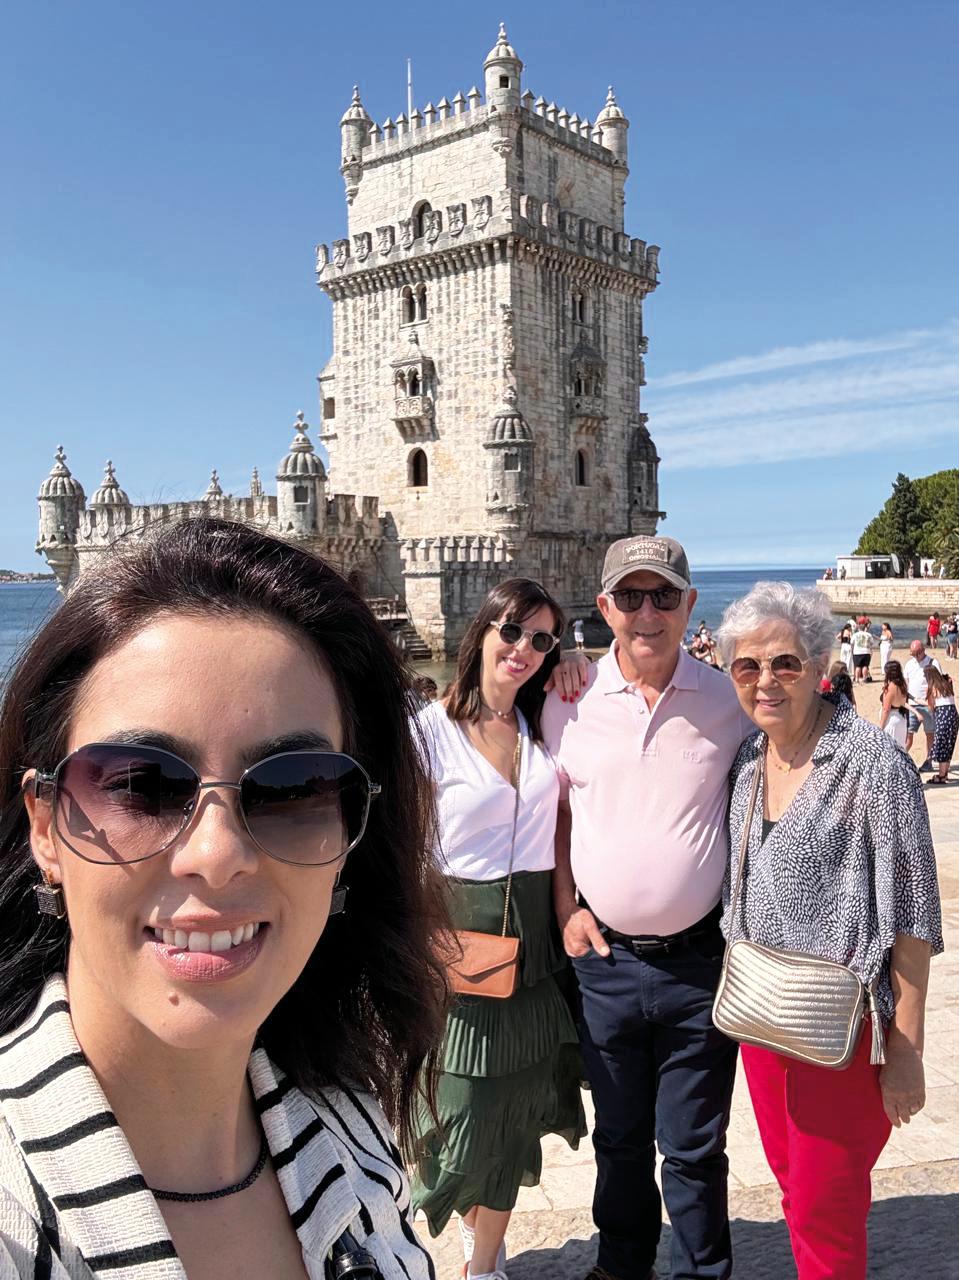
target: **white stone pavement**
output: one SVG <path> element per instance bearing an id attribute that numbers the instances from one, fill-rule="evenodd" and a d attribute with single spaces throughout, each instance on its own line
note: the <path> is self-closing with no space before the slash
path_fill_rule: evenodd
<path id="1" fill-rule="evenodd" d="M 951 786 L 926 788 L 938 860 L 947 952 L 933 961 L 928 1003 L 925 1061 L 928 1095 L 924 1111 L 892 1135 L 874 1174 L 874 1204 L 870 1221 L 870 1280 L 898 1280 L 921 1275 L 924 1280 L 959 1280 L 959 769 L 953 769 Z M 507 1238 L 510 1280 L 574 1280 L 585 1275 L 595 1258 L 595 1241 L 590 1209 L 595 1174 L 591 1144 L 588 1139 L 574 1152 L 559 1138 L 544 1139 L 544 1168 L 540 1186 L 521 1189 Z M 730 1163 L 730 1200 L 736 1258 L 735 1276 L 749 1280 L 787 1280 L 795 1273 L 779 1208 L 779 1196 L 763 1154 L 741 1071 L 737 1078 L 728 1143 Z M 462 1256 L 455 1223 L 435 1241 L 428 1241 L 422 1221 L 419 1225 L 437 1264 L 438 1280 L 451 1280 L 462 1275 Z M 669 1276 L 667 1224 L 658 1260 L 659 1276 Z M 862 690 L 860 701 L 876 701 L 876 686 Z M 589 1111 L 589 1093 L 583 1095 Z"/>

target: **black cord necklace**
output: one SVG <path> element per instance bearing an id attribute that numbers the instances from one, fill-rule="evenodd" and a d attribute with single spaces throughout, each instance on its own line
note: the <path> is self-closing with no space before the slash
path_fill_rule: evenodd
<path id="1" fill-rule="evenodd" d="M 184 1193 L 172 1191 L 151 1189 L 153 1196 L 159 1200 L 182 1202 L 204 1202 L 226 1197 L 245 1190 L 255 1182 L 265 1167 L 269 1156 L 269 1148 L 266 1135 L 262 1134 L 258 1160 L 252 1171 L 240 1182 L 215 1191 L 200 1193 Z"/>

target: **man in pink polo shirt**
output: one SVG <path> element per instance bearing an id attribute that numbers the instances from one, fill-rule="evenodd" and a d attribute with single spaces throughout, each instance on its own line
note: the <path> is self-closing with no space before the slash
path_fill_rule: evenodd
<path id="1" fill-rule="evenodd" d="M 737 1047 L 714 1028 L 710 1013 L 723 955 L 719 904 L 727 857 L 727 775 L 742 739 L 752 731 L 726 675 L 686 655 L 680 645 L 696 600 L 684 549 L 670 538 L 639 536 L 615 541 L 607 551 L 597 605 L 615 635 L 610 651 L 591 667 L 583 695 L 573 704 L 553 693 L 542 717 L 546 742 L 559 767 L 563 796 L 556 840 L 555 905 L 567 952 L 573 959 L 582 999 L 581 1042 L 596 1113 L 594 1141 L 598 1171 L 592 1212 L 599 1232 L 598 1261 L 588 1280 L 646 1280 L 653 1272 L 663 1209 L 654 1177 L 656 1143 L 663 1156 L 662 1187 L 672 1226 L 672 1280 L 731 1275 L 725 1143 Z"/>

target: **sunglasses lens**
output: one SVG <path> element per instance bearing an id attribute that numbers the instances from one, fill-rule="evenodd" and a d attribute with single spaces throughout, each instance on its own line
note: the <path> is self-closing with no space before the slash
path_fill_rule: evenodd
<path id="1" fill-rule="evenodd" d="M 531 641 L 532 647 L 536 652 L 543 654 L 549 653 L 555 645 L 555 638 L 551 633 L 544 631 L 537 631 L 533 633 Z"/>
<path id="2" fill-rule="evenodd" d="M 674 611 L 680 604 L 683 592 L 678 588 L 670 585 L 651 590 L 650 597 L 655 608 L 661 611 Z"/>
<path id="3" fill-rule="evenodd" d="M 82 747 L 64 761 L 58 774 L 56 797 L 56 825 L 58 834 L 73 851 L 88 861 L 105 863 L 137 861 L 155 854 L 171 842 L 186 823 L 199 781 L 191 767 L 166 751 L 148 746 L 96 744 Z"/>
<path id="4" fill-rule="evenodd" d="M 505 643 L 510 645 L 515 644 L 522 638 L 522 628 L 518 623 L 512 622 L 507 622 L 500 625 L 499 630 L 500 639 Z"/>
<path id="5" fill-rule="evenodd" d="M 304 865 L 323 865 L 336 861 L 352 848 L 364 832 L 369 806 L 369 788 L 366 776 L 358 764 L 347 755 L 329 752 L 292 752 L 274 756 L 252 767 L 241 783 L 241 802 L 248 830 L 261 849 L 284 861 Z"/>
<path id="6" fill-rule="evenodd" d="M 793 683 L 801 677 L 803 670 L 802 660 L 795 655 L 789 654 L 784 654 L 776 657 L 772 660 L 770 665 L 772 673 L 776 679 L 782 683 Z"/>
<path id="7" fill-rule="evenodd" d="M 747 686 L 757 682 L 760 676 L 761 666 L 752 658 L 737 658 L 730 665 L 730 674 L 734 682 L 742 686 Z"/>

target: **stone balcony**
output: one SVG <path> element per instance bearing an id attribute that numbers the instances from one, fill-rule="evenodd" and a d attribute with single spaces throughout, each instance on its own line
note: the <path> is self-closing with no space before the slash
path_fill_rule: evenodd
<path id="1" fill-rule="evenodd" d="M 414 395 L 416 396 L 397 397 L 394 403 L 393 420 L 404 440 L 409 442 L 431 438 L 433 433 L 434 415 L 434 405 L 430 395 Z"/>
<path id="2" fill-rule="evenodd" d="M 604 396 L 575 395 L 572 402 L 572 415 L 574 428 L 582 435 L 595 435 L 606 417 Z"/>

